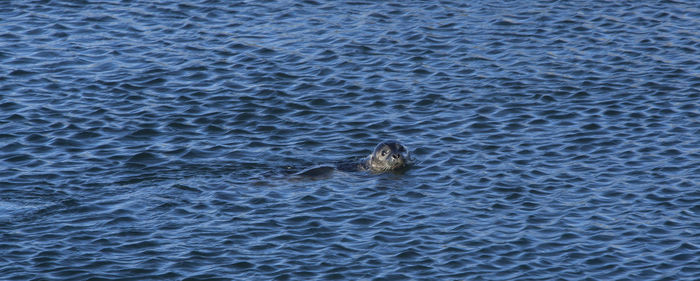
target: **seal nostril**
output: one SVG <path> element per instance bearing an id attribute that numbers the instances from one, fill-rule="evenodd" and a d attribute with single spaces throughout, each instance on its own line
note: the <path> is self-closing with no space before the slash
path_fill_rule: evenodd
<path id="1" fill-rule="evenodd" d="M 399 157 L 401 156 L 397 154 L 393 154 L 392 157 L 392 158 L 397 159 L 401 158 Z"/>

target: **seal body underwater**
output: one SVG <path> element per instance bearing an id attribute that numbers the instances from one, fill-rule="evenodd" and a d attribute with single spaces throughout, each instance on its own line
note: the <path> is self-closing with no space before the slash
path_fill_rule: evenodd
<path id="1" fill-rule="evenodd" d="M 404 170 L 412 164 L 413 160 L 408 149 L 404 145 L 397 141 L 383 141 L 376 146 L 371 154 L 359 161 L 351 161 L 338 163 L 334 166 L 319 166 L 301 171 L 295 174 L 304 178 L 316 179 L 327 178 L 336 170 L 347 172 L 367 171 L 374 174 L 379 174 L 387 172 L 398 172 Z"/>

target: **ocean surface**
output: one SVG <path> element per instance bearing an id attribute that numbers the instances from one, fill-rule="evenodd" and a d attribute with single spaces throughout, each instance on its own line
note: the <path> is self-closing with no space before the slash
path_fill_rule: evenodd
<path id="1" fill-rule="evenodd" d="M 693 1 L 155 1 L 3 1 L 0 7 L 0 280 L 671 280 L 700 280 L 700 5 Z M 404 173 L 371 174 L 359 171 L 335 171 L 324 177 L 307 177 L 296 174 L 308 168 L 366 157 L 379 141 L 402 140 L 417 161 Z"/>

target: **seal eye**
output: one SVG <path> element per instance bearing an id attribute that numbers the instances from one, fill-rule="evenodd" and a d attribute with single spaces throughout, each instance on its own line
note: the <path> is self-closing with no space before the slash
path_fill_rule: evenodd
<path id="1" fill-rule="evenodd" d="M 388 152 L 385 150 L 384 149 L 381 153 L 382 156 L 386 156 Z"/>

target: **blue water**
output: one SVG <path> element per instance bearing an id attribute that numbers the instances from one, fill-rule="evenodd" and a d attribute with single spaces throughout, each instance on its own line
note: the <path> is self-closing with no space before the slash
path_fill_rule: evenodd
<path id="1" fill-rule="evenodd" d="M 8 1 L 0 5 L 0 280 L 212 279 L 253 280 L 465 280 L 700 280 L 700 8 L 695 1 L 415 1 L 103 1 Z M 292 176 L 296 170 L 365 157 L 379 141 L 396 138 L 408 146 L 418 163 L 404 174 L 374 174 L 339 171 L 323 179 Z"/>

